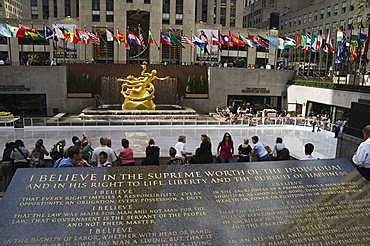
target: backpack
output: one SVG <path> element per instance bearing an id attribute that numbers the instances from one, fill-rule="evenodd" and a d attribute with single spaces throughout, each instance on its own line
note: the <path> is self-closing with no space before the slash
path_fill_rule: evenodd
<path id="1" fill-rule="evenodd" d="M 54 144 L 50 152 L 50 157 L 54 160 L 56 160 L 63 157 L 63 147 L 61 143 L 57 143 L 55 144 Z"/>
<path id="2" fill-rule="evenodd" d="M 40 163 L 41 165 L 40 160 L 40 151 L 35 150 L 32 155 L 31 157 L 30 164 L 31 167 L 39 167 L 41 166 Z"/>

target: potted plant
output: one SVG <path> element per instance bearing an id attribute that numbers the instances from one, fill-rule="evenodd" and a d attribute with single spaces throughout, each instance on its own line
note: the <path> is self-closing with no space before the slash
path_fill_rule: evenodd
<path id="1" fill-rule="evenodd" d="M 198 77 L 197 78 L 194 74 L 193 76 L 188 76 L 186 87 L 185 92 L 186 90 L 186 98 L 208 98 L 208 86 L 206 81 L 203 77 L 202 75 Z"/>
<path id="2" fill-rule="evenodd" d="M 82 73 L 84 74 L 80 75 L 68 79 L 67 83 L 67 87 L 68 97 L 88 97 L 88 98 L 92 97 L 92 83 L 89 74 Z"/>

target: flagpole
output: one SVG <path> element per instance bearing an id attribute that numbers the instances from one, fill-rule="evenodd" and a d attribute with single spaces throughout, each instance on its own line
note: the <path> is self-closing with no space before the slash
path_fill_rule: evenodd
<path id="1" fill-rule="evenodd" d="M 192 47 L 193 46 L 190 46 L 190 64 L 193 64 L 193 55 L 192 50 L 193 52 Z M 192 29 L 190 30 L 191 32 L 190 38 L 192 39 L 193 31 Z"/>
<path id="2" fill-rule="evenodd" d="M 140 51 L 140 47 L 142 46 L 138 45 L 137 46 L 138 53 L 137 60 L 138 60 L 138 64 L 140 64 L 140 55 L 139 57 Z M 141 32 L 140 29 L 140 24 L 138 24 L 138 28 L 139 34 Z"/>
<path id="3" fill-rule="evenodd" d="M 305 43 L 303 49 L 304 47 L 303 54 L 304 52 L 303 63 L 303 74 L 305 77 L 306 63 L 306 55 L 307 39 L 307 32 L 305 35 Z M 301 38 L 302 40 L 302 35 Z M 307 74 L 308 76 L 308 73 Z"/>
<path id="4" fill-rule="evenodd" d="M 119 65 L 119 51 L 120 49 L 119 44 L 117 41 L 117 62 Z M 119 27 L 118 25 L 117 28 L 117 36 L 118 38 Z M 120 41 L 119 39 L 118 41 Z"/>
<path id="5" fill-rule="evenodd" d="M 33 56 L 35 52 L 34 45 L 34 40 L 32 37 L 32 50 Z M 31 22 L 31 26 L 33 30 L 34 29 L 33 22 Z"/>
<path id="6" fill-rule="evenodd" d="M 237 58 L 239 58 L 239 51 L 240 47 L 239 49 L 239 44 L 238 42 L 237 53 Z M 240 35 L 240 31 L 238 31 L 238 39 Z"/>
<path id="7" fill-rule="evenodd" d="M 325 69 L 325 75 L 327 78 L 328 72 L 328 62 L 330 49 L 331 39 L 330 31 L 329 29 L 329 34 L 327 36 L 326 46 L 327 44 L 328 46 L 326 54 Z"/>
<path id="8" fill-rule="evenodd" d="M 44 48 L 44 59 L 46 59 L 46 44 L 45 46 L 46 39 L 45 26 L 45 22 L 43 22 L 43 26 L 44 36 L 43 44 Z"/>
<path id="9" fill-rule="evenodd" d="M 84 47 L 84 51 L 85 63 L 87 60 L 87 53 L 86 55 L 87 52 L 86 51 L 87 47 L 86 49 L 86 44 L 84 44 L 85 46 Z M 86 33 L 86 25 L 84 25 L 84 30 Z"/>
<path id="10" fill-rule="evenodd" d="M 318 31 L 316 39 L 315 42 L 316 40 L 315 47 L 314 61 L 314 65 L 316 65 L 317 51 L 317 45 L 319 33 Z M 316 66 L 314 66 L 313 69 L 313 78 L 316 72 Z"/>
<path id="11" fill-rule="evenodd" d="M 105 48 L 106 52 L 105 51 L 106 55 L 106 65 L 108 62 L 108 36 L 107 39 L 107 43 Z M 106 25 L 106 29 L 107 31 L 107 27 Z M 107 36 L 107 32 L 106 30 L 106 34 Z"/>
<path id="12" fill-rule="evenodd" d="M 350 44 L 348 48 L 347 47 L 347 42 L 344 43 L 346 44 L 344 44 L 347 49 L 347 63 L 346 80 L 346 85 L 348 81 L 349 84 L 350 83 L 350 79 L 352 70 L 352 61 L 350 59 L 351 51 L 350 53 L 352 38 L 353 24 L 351 24 L 350 38 L 349 43 Z"/>
<path id="13" fill-rule="evenodd" d="M 337 48 L 338 50 L 337 34 L 337 27 L 334 28 L 336 28 L 335 31 L 335 36 L 333 40 L 334 42 L 334 50 L 332 62 L 333 72 L 334 73 L 337 73 L 337 68 L 336 63 L 337 59 L 337 55 L 336 55 L 338 51 Z M 339 85 L 339 78 L 338 76 L 338 81 L 337 81 Z M 335 77 L 334 74 L 333 75 L 333 77 Z"/>
<path id="14" fill-rule="evenodd" d="M 229 54 L 230 50 L 230 46 L 228 44 L 228 59 L 227 60 L 231 59 L 230 58 L 230 52 Z M 229 38 L 230 36 L 230 28 L 229 30 Z"/>
<path id="15" fill-rule="evenodd" d="M 21 62 L 23 62 L 23 65 L 26 65 L 24 59 L 23 55 L 24 57 L 23 47 L 23 37 L 20 38 L 21 40 L 20 39 L 21 43 Z M 19 24 L 21 24 L 21 21 L 19 21 Z"/>
<path id="16" fill-rule="evenodd" d="M 54 33 L 53 31 L 53 46 L 55 43 L 56 48 L 55 57 L 56 64 L 58 64 L 58 42 L 59 41 L 55 40 Z M 55 31 L 56 24 L 55 22 L 54 25 L 54 29 Z M 53 53 L 53 59 L 54 57 L 54 51 Z M 57 39 L 59 40 L 58 36 Z"/>
<path id="17" fill-rule="evenodd" d="M 7 40 L 9 48 L 9 59 L 12 67 L 13 63 L 12 61 L 13 61 L 12 57 L 11 46 L 11 40 L 9 36 L 7 39 Z M 9 24 L 8 20 L 7 22 L 6 20 L 7 26 Z"/>

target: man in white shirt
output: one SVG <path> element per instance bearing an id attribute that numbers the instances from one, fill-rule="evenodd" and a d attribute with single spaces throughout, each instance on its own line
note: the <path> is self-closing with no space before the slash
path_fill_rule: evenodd
<path id="1" fill-rule="evenodd" d="M 312 153 L 314 149 L 314 145 L 312 143 L 308 143 L 304 145 L 305 149 L 305 156 L 299 160 L 315 160 L 318 159 L 314 157 L 313 158 Z"/>
<path id="2" fill-rule="evenodd" d="M 365 141 L 360 144 L 357 150 L 353 156 L 352 160 L 355 165 L 359 167 L 366 168 L 370 168 L 370 125 L 368 125 L 364 127 L 362 131 Z"/>
<path id="3" fill-rule="evenodd" d="M 107 146 L 107 143 L 108 139 L 104 137 L 102 137 L 101 136 L 100 141 L 101 146 L 94 149 L 94 151 L 91 160 L 94 166 L 97 166 L 99 158 L 99 153 L 103 151 L 107 153 L 108 156 L 107 157 L 109 163 L 114 163 L 117 159 L 115 154 L 113 150 Z"/>
<path id="4" fill-rule="evenodd" d="M 176 149 L 176 153 L 175 157 L 183 160 L 188 156 L 192 154 L 190 152 L 186 152 L 185 148 L 186 138 L 185 136 L 181 135 L 178 137 L 178 141 L 175 145 L 174 148 Z"/>

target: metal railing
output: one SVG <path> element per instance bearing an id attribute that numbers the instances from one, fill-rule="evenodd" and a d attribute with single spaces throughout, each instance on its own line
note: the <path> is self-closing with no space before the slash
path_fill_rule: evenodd
<path id="1" fill-rule="evenodd" d="M 146 126 L 151 125 L 168 125 L 172 126 L 181 125 L 232 125 L 255 126 L 293 125 L 296 126 L 312 126 L 313 119 L 304 117 L 234 117 L 208 116 L 186 115 L 156 115 L 152 116 L 144 115 L 127 115 L 107 116 L 97 115 L 95 116 L 89 116 L 77 117 L 79 116 L 57 118 L 53 117 L 24 117 L 7 126 L 17 127 L 18 123 L 22 127 L 28 127 L 61 126 L 65 127 L 76 126 L 128 126 L 132 125 L 137 126 L 142 125 Z M 331 131 L 333 125 L 327 122 L 322 121 L 319 128 Z"/>

